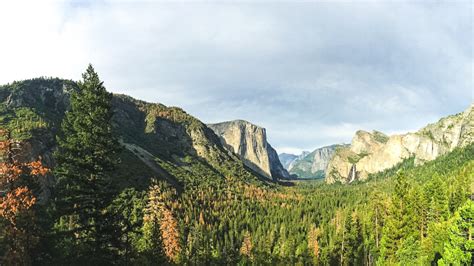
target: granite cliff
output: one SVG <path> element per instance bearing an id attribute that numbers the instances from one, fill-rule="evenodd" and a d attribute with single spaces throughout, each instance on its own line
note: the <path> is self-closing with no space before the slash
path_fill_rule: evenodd
<path id="1" fill-rule="evenodd" d="M 326 180 L 327 183 L 333 183 L 337 182 L 348 183 L 358 180 L 366 180 L 369 174 L 378 172 L 392 167 L 410 157 L 414 157 L 415 164 L 419 165 L 434 159 L 451 151 L 457 147 L 464 147 L 473 142 L 474 142 L 474 106 L 472 103 L 464 112 L 446 117 L 439 120 L 438 122 L 430 124 L 416 132 L 389 136 L 377 131 L 368 132 L 360 130 L 354 135 L 350 147 L 338 148 L 328 166 L 328 174 Z"/>
<path id="2" fill-rule="evenodd" d="M 336 148 L 340 147 L 344 147 L 344 145 L 330 145 L 315 150 L 294 161 L 290 166 L 289 170 L 290 174 L 298 175 L 298 178 L 303 178 L 307 179 L 312 178 L 323 178 L 325 177 L 328 164 L 335 152 Z"/>
<path id="3" fill-rule="evenodd" d="M 289 175 L 287 171 L 282 165 L 276 152 L 267 141 L 266 130 L 249 122 L 241 120 L 231 121 L 206 125 L 210 128 L 219 136 L 224 147 L 236 154 L 242 159 L 247 166 L 265 177 L 273 179 L 288 179 Z"/>

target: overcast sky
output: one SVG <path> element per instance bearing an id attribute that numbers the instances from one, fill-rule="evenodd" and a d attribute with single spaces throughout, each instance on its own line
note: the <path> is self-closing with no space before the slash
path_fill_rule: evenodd
<path id="1" fill-rule="evenodd" d="M 415 130 L 443 116 L 463 111 L 474 100 L 473 45 L 473 3 L 467 1 L 359 1 L 303 2 L 287 1 L 188 1 L 184 3 L 149 1 L 131 3 L 126 1 L 55 2 L 0 4 L 0 83 L 42 76 L 53 76 L 78 80 L 89 62 L 93 64 L 110 91 L 127 94 L 143 100 L 181 107 L 189 113 L 207 123 L 238 119 L 244 119 L 266 128 L 269 141 L 279 152 L 299 152 L 334 143 L 349 142 L 356 130 L 361 129 L 395 133 Z"/>

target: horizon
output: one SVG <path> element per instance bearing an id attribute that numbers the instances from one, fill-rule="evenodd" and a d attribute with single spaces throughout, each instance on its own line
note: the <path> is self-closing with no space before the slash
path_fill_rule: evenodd
<path id="1" fill-rule="evenodd" d="M 318 149 L 327 147 L 335 145 L 347 145 L 351 143 L 352 139 L 347 142 L 334 143 L 328 144 L 305 150 L 292 150 L 292 149 L 280 151 L 274 147 L 278 154 L 278 155 L 285 154 L 290 155 L 294 155 L 298 156 L 305 152 L 310 153 Z M 446 115 L 438 118 L 433 121 L 428 121 L 426 124 L 419 128 L 405 131 L 395 131 L 390 133 L 384 132 L 380 132 L 389 136 L 416 132 L 425 126 L 429 124 L 435 123 L 444 118 L 448 116 L 455 115 L 462 113 L 474 104 L 474 101 L 462 110 L 458 112 Z M 21 80 L 15 80 L 8 83 L 0 84 L 2 86 L 10 84 L 16 82 L 21 82 L 26 80 L 30 80 L 43 78 L 48 79 L 62 79 L 59 77 L 53 77 L 39 76 L 41 77 L 32 78 Z M 234 119 L 212 123 L 206 123 L 202 121 L 205 124 L 216 124 L 235 121 L 243 121 L 251 123 L 257 126 L 266 129 L 266 128 L 257 124 L 252 123 L 253 122 L 241 119 Z M 117 95 L 123 95 L 128 97 L 132 97 L 133 99 L 149 103 L 163 104 L 158 102 L 152 102 L 142 99 L 136 98 L 127 94 L 122 93 L 118 93 L 112 92 L 112 94 Z M 379 130 L 373 129 L 359 129 L 354 131 L 352 136 L 356 135 L 356 132 L 360 130 L 370 132 Z M 168 105 L 168 107 L 175 107 L 182 108 L 177 106 Z M 77 82 L 77 80 L 70 80 L 74 82 Z M 194 116 L 191 112 L 189 114 Z M 183 110 L 188 113 L 184 108 Z M 268 139 L 268 133 L 267 136 Z"/>
<path id="2" fill-rule="evenodd" d="M 448 265 L 474 265 L 474 223 L 474 13 L 472 0 L 277 0 L 89 0 L 0 1 L 0 140 L 0 265 Z"/>
<path id="3" fill-rule="evenodd" d="M 473 41 L 469 33 L 473 30 L 469 1 L 452 3 L 439 2 L 421 3 L 368 2 L 336 3 L 311 2 L 254 4 L 250 3 L 138 3 L 103 1 L 97 2 L 0 3 L 0 23 L 9 27 L 0 27 L 0 33 L 13 41 L 0 43 L 0 55 L 2 59 L 0 83 L 45 76 L 78 80 L 89 62 L 93 64 L 109 91 L 128 95 L 141 100 L 179 107 L 207 124 L 242 119 L 266 128 L 269 143 L 280 153 L 296 154 L 333 144 L 349 143 L 357 130 L 378 130 L 388 135 L 414 131 L 443 117 L 461 112 L 473 103 Z M 207 15 L 211 13 L 220 13 L 212 18 Z"/>

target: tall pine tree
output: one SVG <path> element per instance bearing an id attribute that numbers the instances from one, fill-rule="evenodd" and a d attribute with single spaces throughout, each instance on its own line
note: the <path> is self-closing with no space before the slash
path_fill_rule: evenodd
<path id="1" fill-rule="evenodd" d="M 410 215 L 408 207 L 409 203 L 407 199 L 410 189 L 410 185 L 407 180 L 407 177 L 402 173 L 398 173 L 395 185 L 394 193 L 388 211 L 388 216 L 386 219 L 382 234 L 379 263 L 384 264 L 390 264 L 396 261 L 396 253 L 399 248 L 404 237 L 405 237 L 412 233 L 410 229 Z"/>
<path id="2" fill-rule="evenodd" d="M 113 135 L 111 121 L 112 115 L 111 102 L 112 96 L 103 85 L 93 67 L 89 65 L 86 71 L 82 76 L 83 80 L 78 83 L 79 89 L 71 94 L 70 109 L 66 114 L 62 124 L 62 131 L 57 139 L 59 146 L 58 151 L 54 154 L 58 165 L 55 169 L 55 175 L 57 179 L 56 209 L 59 218 L 58 227 L 63 234 L 61 245 L 69 245 L 70 254 L 65 254 L 71 258 L 81 261 L 95 260 L 99 263 L 110 255 L 109 248 L 113 235 L 110 219 L 106 210 L 112 199 L 114 191 L 111 185 L 111 173 L 118 162 L 119 143 Z"/>

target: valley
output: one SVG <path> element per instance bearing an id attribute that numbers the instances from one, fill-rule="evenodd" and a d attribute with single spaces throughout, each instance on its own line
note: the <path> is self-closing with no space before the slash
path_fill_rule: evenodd
<path id="1" fill-rule="evenodd" d="M 97 264 L 153 265 L 160 264 L 183 265 L 309 265 L 351 265 L 468 264 L 472 262 L 472 237 L 474 206 L 474 131 L 473 104 L 464 112 L 440 120 L 414 133 L 388 136 L 380 132 L 357 131 L 351 144 L 335 144 L 298 155 L 278 155 L 267 140 L 265 129 L 246 121 L 239 120 L 207 125 L 180 108 L 137 100 L 125 95 L 109 94 L 102 86 L 90 65 L 83 81 L 77 82 L 55 78 L 40 78 L 15 82 L 0 87 L 0 125 L 10 136 L 3 141 L 3 150 L 16 158 L 2 162 L 3 167 L 38 160 L 48 171 L 37 172 L 31 169 L 14 181 L 5 178 L 1 183 L 7 194 L 17 188 L 29 188 L 35 200 L 9 219 L 7 213 L 16 206 L 2 200 L 0 250 L 6 265 L 15 260 L 34 265 Z M 35 241 L 24 241 L 9 234 L 15 230 L 33 237 Z M 10 148 L 10 140 L 21 144 L 21 151 Z M 11 252 L 20 250 L 23 258 L 15 257 Z"/>

